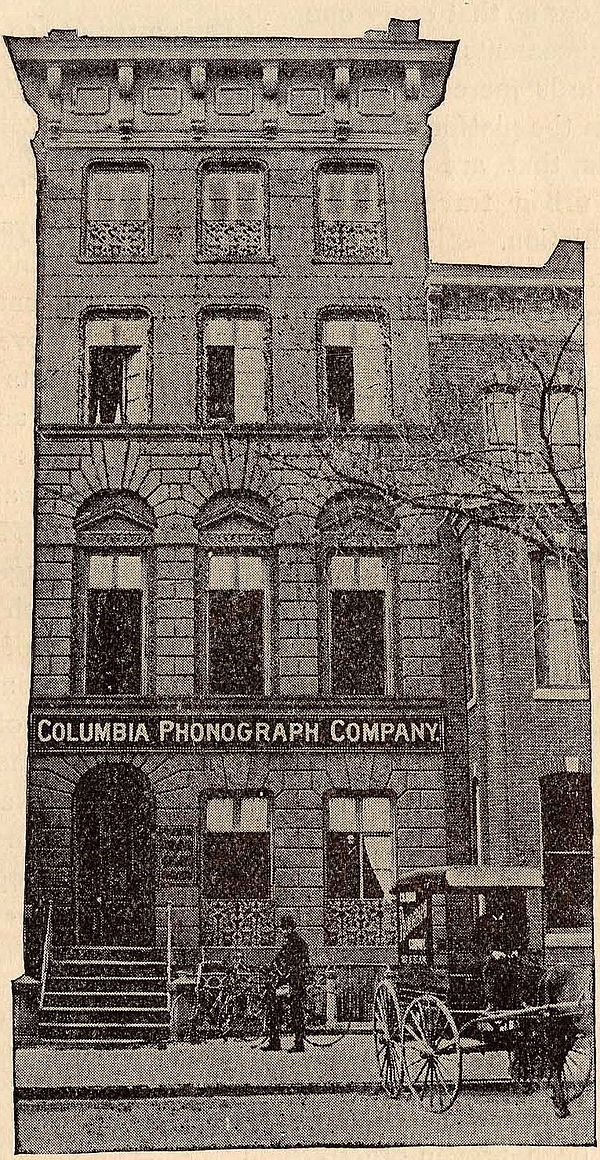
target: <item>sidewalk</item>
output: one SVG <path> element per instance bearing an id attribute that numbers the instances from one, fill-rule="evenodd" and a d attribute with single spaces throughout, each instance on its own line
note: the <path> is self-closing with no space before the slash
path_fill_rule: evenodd
<path id="1" fill-rule="evenodd" d="M 152 1045 L 128 1048 L 61 1048 L 46 1046 L 18 1049 L 15 1060 L 15 1084 L 17 1097 L 25 1099 L 70 1097 L 89 1098 L 100 1095 L 139 1097 L 155 1094 L 174 1095 L 291 1091 L 373 1090 L 380 1086 L 372 1037 L 353 1034 L 331 1044 L 331 1036 L 324 1036 L 307 1045 L 304 1054 L 290 1054 L 285 1050 L 278 1052 L 264 1052 L 252 1043 L 236 1040 L 210 1040 L 201 1044 L 171 1043 L 162 1048 Z M 501 1084 L 507 1080 L 507 1054 L 491 1052 L 485 1055 L 469 1055 L 463 1060 L 463 1084 Z"/>

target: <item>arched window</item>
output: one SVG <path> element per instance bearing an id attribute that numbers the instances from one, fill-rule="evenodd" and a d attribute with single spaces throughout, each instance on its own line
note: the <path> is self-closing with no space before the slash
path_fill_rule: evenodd
<path id="1" fill-rule="evenodd" d="M 151 171 L 145 163 L 115 164 L 111 162 L 93 162 L 85 173 L 85 209 L 83 239 L 83 252 L 85 257 L 99 261 L 125 261 L 142 260 L 151 256 Z"/>
<path id="2" fill-rule="evenodd" d="M 346 494 L 331 498 L 316 519 L 323 546 L 322 560 L 324 596 L 324 685 L 333 695 L 366 696 L 381 696 L 393 694 L 396 682 L 394 610 L 396 528 L 392 512 L 383 504 L 357 494 Z"/>
<path id="3" fill-rule="evenodd" d="M 383 185 L 381 170 L 376 163 L 348 162 L 327 162 L 318 168 L 316 176 L 317 192 L 317 222 L 316 249 L 318 256 L 326 259 L 368 262 L 386 255 Z"/>
<path id="4" fill-rule="evenodd" d="M 201 172 L 200 213 L 200 250 L 203 258 L 227 260 L 245 260 L 259 258 L 267 254 L 267 216 L 266 177 L 264 168 L 258 163 L 242 159 L 238 161 L 216 162 L 204 167 Z"/>
<path id="5" fill-rule="evenodd" d="M 197 632 L 197 685 L 202 694 L 240 697 L 269 695 L 273 689 L 274 557 L 272 544 L 275 521 L 265 502 L 256 496 L 242 492 L 213 496 L 196 517 L 201 542 L 198 555 Z"/>

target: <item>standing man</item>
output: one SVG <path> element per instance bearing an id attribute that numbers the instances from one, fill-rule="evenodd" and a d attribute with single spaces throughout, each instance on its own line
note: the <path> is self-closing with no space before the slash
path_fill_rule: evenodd
<path id="1" fill-rule="evenodd" d="M 289 996 L 289 1015 L 290 1029 L 294 1035 L 294 1044 L 289 1050 L 293 1052 L 304 1052 L 305 1028 L 305 1011 L 307 974 L 310 964 L 308 945 L 297 930 L 292 915 L 284 915 L 281 920 L 281 925 L 284 941 L 273 962 L 265 994 L 266 1010 L 266 1029 L 269 1038 L 264 1050 L 279 1050 L 281 1046 L 281 1030 L 283 1018 L 283 998 Z"/>

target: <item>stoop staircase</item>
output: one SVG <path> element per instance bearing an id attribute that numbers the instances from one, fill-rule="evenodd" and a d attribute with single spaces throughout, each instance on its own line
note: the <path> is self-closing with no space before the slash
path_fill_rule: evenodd
<path id="1" fill-rule="evenodd" d="M 113 946 L 103 947 L 78 945 L 55 952 L 48 963 L 39 1014 L 39 1037 L 41 1041 L 74 1045 L 116 1046 L 153 1041 L 164 1042 L 170 1038 L 170 1010 L 167 961 L 157 959 L 156 948 L 128 946 Z"/>

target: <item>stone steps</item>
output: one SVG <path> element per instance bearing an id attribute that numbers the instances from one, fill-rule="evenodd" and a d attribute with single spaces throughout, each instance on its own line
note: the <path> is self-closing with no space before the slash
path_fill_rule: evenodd
<path id="1" fill-rule="evenodd" d="M 170 1011 L 166 961 L 157 958 L 155 948 L 121 947 L 79 947 L 67 947 L 49 965 L 44 996 L 39 1015 L 39 1036 L 41 1041 L 78 1045 L 88 1042 L 105 1045 L 168 1040 L 170 1033 Z"/>

